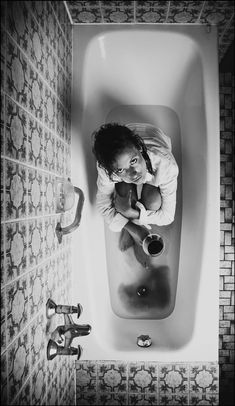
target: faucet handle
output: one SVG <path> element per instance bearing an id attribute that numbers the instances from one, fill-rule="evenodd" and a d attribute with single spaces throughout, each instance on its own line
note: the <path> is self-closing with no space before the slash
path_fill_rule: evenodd
<path id="1" fill-rule="evenodd" d="M 60 314 L 66 314 L 77 313 L 77 318 L 79 318 L 83 310 L 82 306 L 79 302 L 77 306 L 63 305 L 57 305 L 53 300 L 49 298 L 47 301 L 46 306 L 46 312 L 47 318 L 51 318 L 55 313 Z"/>
<path id="2" fill-rule="evenodd" d="M 54 358 L 58 355 L 77 355 L 77 359 L 79 360 L 83 351 L 81 346 L 79 344 L 77 348 L 73 347 L 66 347 L 60 346 L 54 341 L 50 339 L 48 342 L 47 349 L 47 358 L 48 360 L 52 360 Z"/>

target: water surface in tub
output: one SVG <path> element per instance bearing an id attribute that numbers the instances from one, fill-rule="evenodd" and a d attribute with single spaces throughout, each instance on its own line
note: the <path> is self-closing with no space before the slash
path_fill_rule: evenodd
<path id="1" fill-rule="evenodd" d="M 174 308 L 177 288 L 180 246 L 182 201 L 181 192 L 181 150 L 180 127 L 178 116 L 173 110 L 165 106 L 153 106 L 127 105 L 114 107 L 107 116 L 106 122 L 118 122 L 124 124 L 136 122 L 142 122 L 151 124 L 161 128 L 171 138 L 173 154 L 179 167 L 179 172 L 177 194 L 177 200 L 175 220 L 172 224 L 165 226 L 152 225 L 152 232 L 160 235 L 164 242 L 164 250 L 159 256 L 153 257 L 146 255 L 141 247 L 136 245 L 130 247 L 125 251 L 120 251 L 119 246 L 120 233 L 113 233 L 105 224 L 106 253 L 111 305 L 113 312 L 120 317 L 127 318 L 150 319 L 161 319 L 165 318 L 171 314 Z"/>

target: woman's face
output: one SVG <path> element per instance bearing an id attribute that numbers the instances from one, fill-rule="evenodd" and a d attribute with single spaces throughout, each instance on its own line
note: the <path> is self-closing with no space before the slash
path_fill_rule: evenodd
<path id="1" fill-rule="evenodd" d="M 114 173 L 120 177 L 124 182 L 129 183 L 140 184 L 144 181 L 147 171 L 146 163 L 140 151 L 135 147 L 128 146 L 118 155 L 116 157 L 113 165 Z"/>

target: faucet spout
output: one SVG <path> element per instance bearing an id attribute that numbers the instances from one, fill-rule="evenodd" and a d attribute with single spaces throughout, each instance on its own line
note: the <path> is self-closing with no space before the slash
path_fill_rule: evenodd
<path id="1" fill-rule="evenodd" d="M 71 324 L 67 324 L 69 325 L 62 325 L 57 327 L 52 334 L 51 337 L 53 340 L 59 342 L 57 343 L 62 343 L 64 340 L 64 346 L 65 348 L 69 348 L 74 338 L 77 337 L 89 335 L 91 331 L 91 326 L 87 324 L 85 325 Z"/>

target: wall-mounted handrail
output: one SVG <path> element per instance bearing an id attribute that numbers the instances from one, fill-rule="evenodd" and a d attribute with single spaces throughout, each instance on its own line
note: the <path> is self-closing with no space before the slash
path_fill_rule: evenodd
<path id="1" fill-rule="evenodd" d="M 60 222 L 57 223 L 56 230 L 56 234 L 58 239 L 59 245 L 62 241 L 62 238 L 64 234 L 68 234 L 77 229 L 80 224 L 82 211 L 84 202 L 84 195 L 83 191 L 79 188 L 74 186 L 74 190 L 79 196 L 78 204 L 77 207 L 74 220 L 71 224 L 71 225 L 64 227 L 62 227 Z"/>

